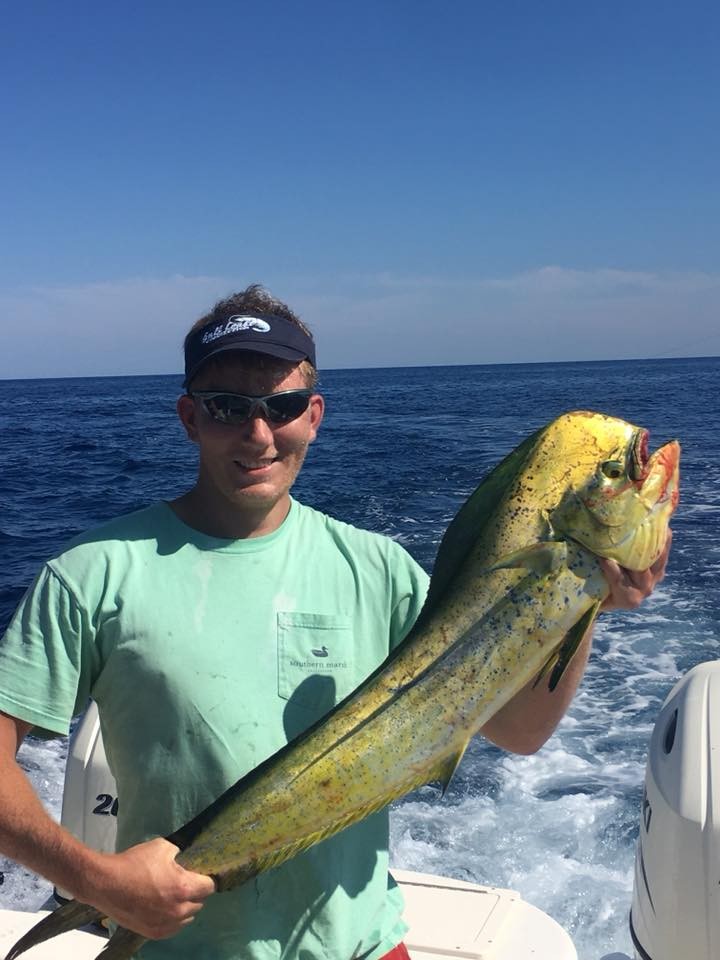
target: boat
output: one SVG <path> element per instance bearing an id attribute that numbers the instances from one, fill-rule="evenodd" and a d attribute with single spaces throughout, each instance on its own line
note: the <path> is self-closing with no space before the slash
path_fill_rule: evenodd
<path id="1" fill-rule="evenodd" d="M 720 660 L 693 667 L 673 688 L 662 707 L 650 739 L 629 921 L 635 960 L 675 960 L 686 955 L 694 960 L 716 960 L 720 955 Z M 392 873 L 403 891 L 408 932 L 405 938 L 412 960 L 579 960 L 570 936 L 552 917 L 522 899 L 518 892 L 429 874 L 393 869 Z M 107 851 L 114 849 L 117 800 L 115 784 L 105 758 L 96 706 L 92 703 L 74 733 L 69 746 L 61 820 L 64 826 L 90 846 Z M 95 958 L 107 939 L 101 931 L 75 931 L 32 949 L 27 960 L 87 960 Z M 0 910 L 0 955 L 39 919 L 38 913 Z M 617 953 L 596 960 L 631 960 Z M 57 901 L 67 899 L 67 891 L 55 890 Z"/>

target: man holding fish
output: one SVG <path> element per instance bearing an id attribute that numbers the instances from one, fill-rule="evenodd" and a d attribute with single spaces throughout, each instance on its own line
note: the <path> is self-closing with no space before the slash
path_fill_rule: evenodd
<path id="1" fill-rule="evenodd" d="M 280 835 L 270 836 L 276 788 L 237 832 L 258 841 L 239 855 L 231 817 L 227 834 L 217 800 L 239 777 L 246 795 L 273 774 L 276 753 L 351 693 L 410 634 L 426 596 L 427 576 L 398 544 L 323 516 L 291 499 L 290 491 L 323 419 L 324 400 L 317 391 L 314 338 L 289 307 L 255 286 L 221 302 L 192 328 L 185 341 L 185 391 L 176 408 L 186 433 L 199 450 L 199 472 L 193 488 L 173 502 L 154 505 L 83 536 L 48 563 L 23 601 L 0 646 L 0 850 L 74 894 L 64 929 L 105 914 L 125 928 L 103 956 L 110 960 L 128 958 L 147 938 L 141 957 L 275 960 L 293 956 L 378 960 L 402 943 L 401 901 L 387 873 L 387 812 L 375 812 L 393 797 L 373 796 L 339 823 L 310 828 L 317 794 L 322 808 L 342 808 L 353 788 L 320 773 L 312 791 L 288 802 L 278 819 Z M 631 571 L 606 558 L 591 570 L 587 552 L 567 562 L 588 586 L 584 611 L 561 645 L 539 653 L 535 677 L 548 659 L 552 685 L 525 683 L 488 711 L 479 731 L 506 750 L 533 753 L 551 735 L 573 696 L 589 656 L 591 627 L 597 609 L 635 608 L 663 577 L 671 539 L 645 549 L 646 569 Z M 99 704 L 106 751 L 119 787 L 118 855 L 88 849 L 47 816 L 15 761 L 16 748 L 35 725 L 62 734 L 90 696 Z M 490 557 L 484 576 L 504 578 L 517 590 L 516 567 L 536 572 L 540 584 L 575 551 L 550 526 L 536 545 Z M 453 593 L 450 572 L 471 553 L 472 523 L 463 524 L 460 512 L 420 622 L 432 632 L 434 609 Z M 319 771 L 337 742 L 354 742 L 353 718 L 371 726 L 375 709 L 353 698 L 351 711 L 337 713 L 341 734 L 295 768 L 287 750 L 284 782 L 301 782 L 310 767 Z M 650 486 L 640 442 L 633 439 L 639 470 L 620 495 Z M 656 492 L 653 501 L 666 502 L 677 472 L 676 459 Z M 445 780 L 462 754 L 460 747 L 431 772 Z M 611 488 L 601 485 L 599 512 L 614 502 Z M 412 668 L 403 666 L 391 685 L 394 697 Z M 44 934 L 21 948 L 59 932 L 56 912 Z M 668 512 L 651 530 L 664 540 Z M 623 562 L 622 543 L 602 552 Z"/>

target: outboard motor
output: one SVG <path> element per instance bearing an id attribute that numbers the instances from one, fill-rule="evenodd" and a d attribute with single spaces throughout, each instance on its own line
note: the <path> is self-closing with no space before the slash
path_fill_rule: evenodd
<path id="1" fill-rule="evenodd" d="M 636 852 L 633 899 L 630 920 L 630 930 L 638 960 L 718 960 L 720 956 L 720 660 L 697 665 L 676 684 L 665 701 L 650 740 L 639 840 Z"/>
<path id="2" fill-rule="evenodd" d="M 118 803 L 114 778 L 108 767 L 100 730 L 99 719 L 96 704 L 92 701 L 71 736 L 67 760 L 61 819 L 61 825 L 88 846 L 104 852 L 111 852 L 115 850 L 116 822 Z M 70 893 L 55 887 L 55 897 L 61 902 L 70 898 Z"/>

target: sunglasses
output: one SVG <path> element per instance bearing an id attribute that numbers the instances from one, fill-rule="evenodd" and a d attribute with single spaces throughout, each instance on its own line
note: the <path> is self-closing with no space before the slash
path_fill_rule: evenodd
<path id="1" fill-rule="evenodd" d="M 305 412 L 309 405 L 312 391 L 308 389 L 295 389 L 262 396 L 250 396 L 232 393 L 204 391 L 193 391 L 190 395 L 201 400 L 204 408 L 211 418 L 217 422 L 230 425 L 239 425 L 245 423 L 252 417 L 261 413 L 271 424 L 281 424 L 290 422 Z"/>

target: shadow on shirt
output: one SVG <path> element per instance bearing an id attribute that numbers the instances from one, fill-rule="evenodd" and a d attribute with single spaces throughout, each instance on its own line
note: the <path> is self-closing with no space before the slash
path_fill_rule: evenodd
<path id="1" fill-rule="evenodd" d="M 314 674 L 306 678 L 297 686 L 287 702 L 283 712 L 283 724 L 286 737 L 289 742 L 321 719 L 333 709 L 336 704 L 336 684 L 333 676 Z"/>
<path id="2" fill-rule="evenodd" d="M 342 886 L 351 898 L 362 891 L 372 876 L 376 865 L 378 851 L 376 846 L 360 843 L 360 838 L 354 835 L 364 833 L 361 822 L 320 843 L 295 859 L 300 861 L 313 858 L 315 848 L 323 858 L 332 847 L 333 853 L 327 860 L 322 888 L 327 892 L 337 885 Z M 313 675 L 302 681 L 289 699 L 283 712 L 283 722 L 286 736 L 289 742 L 326 716 L 336 706 L 336 686 L 333 676 Z M 347 862 L 346 849 L 352 847 L 352 863 Z M 322 891 L 318 886 L 317 893 Z"/>

